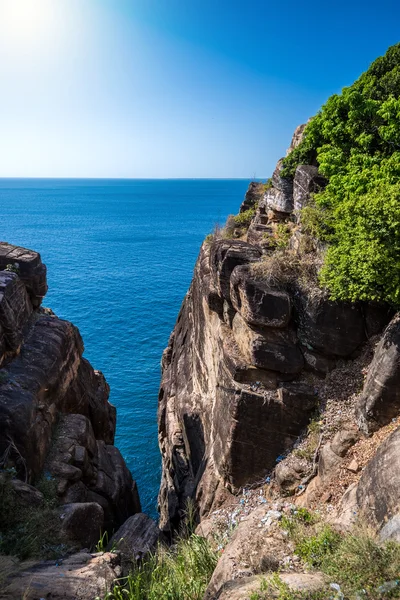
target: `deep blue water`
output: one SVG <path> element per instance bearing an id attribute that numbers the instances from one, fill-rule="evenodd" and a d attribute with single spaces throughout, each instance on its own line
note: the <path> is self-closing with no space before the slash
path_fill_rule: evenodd
<path id="1" fill-rule="evenodd" d="M 117 430 L 116 443 L 138 483 L 143 509 L 154 516 L 160 476 L 160 458 L 158 449 L 156 416 L 161 357 L 191 279 L 194 265 L 202 240 L 217 222 L 223 222 L 228 214 L 237 212 L 249 182 L 244 180 L 35 180 L 0 179 L 1 230 L 0 239 L 39 251 L 48 268 L 49 292 L 43 304 L 79 327 L 85 344 L 85 355 L 94 367 L 103 371 L 111 387 L 110 401 L 117 406 Z"/>

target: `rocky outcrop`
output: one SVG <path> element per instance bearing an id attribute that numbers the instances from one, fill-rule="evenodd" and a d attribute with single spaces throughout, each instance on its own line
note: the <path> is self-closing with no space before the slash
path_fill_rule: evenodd
<path id="1" fill-rule="evenodd" d="M 400 413 L 400 314 L 397 314 L 389 324 L 376 349 L 357 408 L 357 417 L 360 428 L 367 433 L 375 431 L 388 423 Z"/>
<path id="2" fill-rule="evenodd" d="M 99 530 L 117 528 L 131 515 L 140 511 L 140 503 L 135 483 L 118 450 L 113 444 L 116 422 L 116 409 L 108 402 L 109 388 L 102 374 L 94 369 L 82 356 L 84 348 L 78 329 L 69 322 L 58 318 L 49 310 L 39 308 L 47 289 L 46 268 L 37 252 L 0 242 L 0 270 L 0 288 L 0 466 L 7 469 L 14 468 L 20 481 L 19 486 L 25 486 L 25 493 L 33 499 L 36 495 L 29 492 L 40 478 L 56 481 L 58 499 L 64 515 L 62 526 L 65 537 L 82 546 L 91 544 L 99 539 Z"/>
<path id="3" fill-rule="evenodd" d="M 280 281 L 279 270 L 285 271 L 282 255 L 276 259 L 274 277 L 266 276 L 262 266 L 277 246 L 278 225 L 283 223 L 292 240 L 303 235 L 294 209 L 304 205 L 326 184 L 315 165 L 298 166 L 294 179 L 282 175 L 283 163 L 279 160 L 269 185 L 251 184 L 242 208 L 255 207 L 255 214 L 247 233 L 247 240 L 213 238 L 202 245 L 190 289 L 186 296 L 162 361 L 162 378 L 159 401 L 159 439 L 163 464 L 160 496 L 161 525 L 166 531 L 177 526 L 188 498 L 194 498 L 202 519 L 226 497 L 248 483 L 262 478 L 274 467 L 277 457 L 286 453 L 305 427 L 319 400 L 312 386 L 307 383 L 310 370 L 322 377 L 334 368 L 338 360 L 352 360 L 371 334 L 377 334 L 389 319 L 388 307 L 330 301 L 321 290 L 290 278 Z M 329 458 L 342 459 L 328 445 L 321 458 L 321 474 L 330 465 Z M 292 472 L 287 481 L 287 489 L 294 485 L 298 475 Z"/>

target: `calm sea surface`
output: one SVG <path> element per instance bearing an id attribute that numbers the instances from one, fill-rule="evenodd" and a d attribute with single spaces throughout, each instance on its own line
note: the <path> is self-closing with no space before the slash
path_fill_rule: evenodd
<path id="1" fill-rule="evenodd" d="M 223 222 L 228 214 L 237 212 L 249 182 L 244 180 L 35 180 L 0 179 L 1 240 L 39 251 L 48 268 L 49 292 L 43 304 L 79 327 L 85 344 L 85 355 L 96 368 L 103 371 L 111 387 L 110 401 L 117 406 L 118 421 L 116 443 L 138 483 L 143 509 L 155 516 L 160 473 L 160 459 L 157 441 L 157 398 L 160 375 L 160 359 L 192 276 L 192 272 L 201 242 L 217 222 Z"/>

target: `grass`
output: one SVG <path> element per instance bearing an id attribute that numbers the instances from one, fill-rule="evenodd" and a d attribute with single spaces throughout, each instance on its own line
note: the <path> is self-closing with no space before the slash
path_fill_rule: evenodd
<path id="1" fill-rule="evenodd" d="M 207 540 L 192 533 L 188 538 L 180 537 L 173 546 L 169 548 L 160 545 L 156 552 L 145 559 L 139 566 L 135 566 L 131 574 L 114 587 L 113 591 L 108 593 L 104 600 L 202 600 L 205 591 L 217 563 L 218 555 L 211 547 Z"/>
<path id="2" fill-rule="evenodd" d="M 392 598 L 400 598 L 400 544 L 393 542 L 381 543 L 372 530 L 362 523 L 355 526 L 351 532 L 344 534 L 338 532 L 329 525 L 321 521 L 317 515 L 311 513 L 305 509 L 299 509 L 290 516 L 282 518 L 281 525 L 288 533 L 295 545 L 295 552 L 303 561 L 307 565 L 324 573 L 330 581 L 338 584 L 345 600 L 358 600 L 363 597 L 367 600 L 380 600 Z M 295 600 L 303 596 L 279 596 L 279 600 Z M 328 598 L 332 596 L 326 595 L 315 597 Z"/>
<path id="3" fill-rule="evenodd" d="M 293 454 L 298 457 L 308 460 L 308 461 L 313 460 L 315 451 L 318 447 L 322 423 L 318 414 L 316 417 L 311 420 L 307 428 L 307 432 L 305 440 L 305 444 L 300 448 L 296 448 L 293 450 Z"/>
<path id="4" fill-rule="evenodd" d="M 29 506 L 21 501 L 12 486 L 11 480 L 14 475 L 12 471 L 2 471 L 0 481 L 0 555 L 15 556 L 22 560 L 30 558 L 43 558 L 47 559 L 56 558 L 65 553 L 67 549 L 61 542 L 59 532 L 60 528 L 58 515 L 56 509 L 58 503 L 56 495 L 56 482 L 42 477 L 37 483 L 37 489 L 43 493 L 44 501 L 40 506 Z"/>

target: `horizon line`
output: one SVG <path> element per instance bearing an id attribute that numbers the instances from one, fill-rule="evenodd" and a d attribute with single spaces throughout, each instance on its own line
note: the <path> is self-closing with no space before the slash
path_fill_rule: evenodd
<path id="1" fill-rule="evenodd" d="M 0 181 L 3 180 L 124 180 L 128 181 L 139 180 L 160 180 L 158 181 L 167 180 L 248 180 L 252 181 L 266 179 L 266 177 L 93 177 L 57 176 L 48 177 L 36 176 L 26 177 L 16 176 L 0 176 Z"/>

